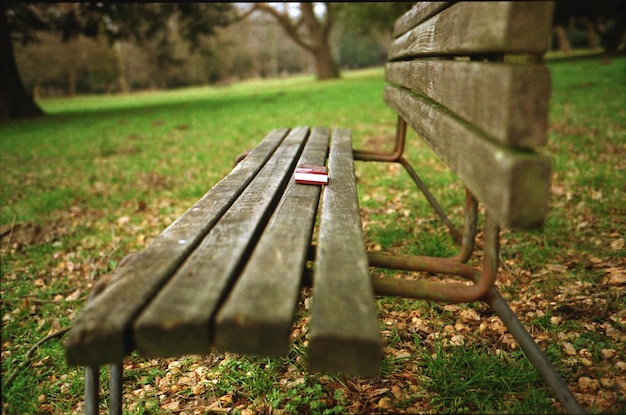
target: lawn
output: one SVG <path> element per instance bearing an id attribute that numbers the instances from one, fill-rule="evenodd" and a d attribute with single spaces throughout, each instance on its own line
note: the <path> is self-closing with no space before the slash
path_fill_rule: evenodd
<path id="1" fill-rule="evenodd" d="M 47 117 L 0 124 L 0 246 L 2 258 L 2 414 L 81 412 L 83 370 L 65 365 L 61 335 L 29 351 L 39 340 L 71 325 L 98 277 L 111 271 L 125 255 L 141 249 L 228 172 L 236 155 L 254 146 L 267 131 L 278 126 L 315 125 L 352 128 L 356 148 L 386 144 L 394 135 L 395 115 L 382 101 L 383 69 L 346 72 L 341 80 L 318 82 L 307 76 L 118 96 L 88 96 L 41 101 Z M 626 57 L 589 57 L 549 61 L 552 78 L 549 143 L 542 151 L 554 160 L 551 210 L 543 229 L 531 232 L 503 231 L 500 290 L 586 409 L 593 413 L 626 413 L 626 160 Z M 304 295 L 292 336 L 295 343 L 285 359 L 253 358 L 215 352 L 172 359 L 145 359 L 132 355 L 124 363 L 124 413 L 324 413 L 419 412 L 554 413 L 562 410 L 501 322 L 483 304 L 451 305 L 386 298 L 377 300 L 386 356 L 378 379 L 362 379 L 305 372 L 307 306 Z M 408 177 L 394 165 L 356 163 L 365 235 L 369 246 L 408 254 L 445 255 L 454 253 L 454 245 Z M 456 179 L 412 132 L 407 155 L 456 223 L 460 225 L 463 194 Z M 103 370 L 101 384 L 107 389 Z"/>

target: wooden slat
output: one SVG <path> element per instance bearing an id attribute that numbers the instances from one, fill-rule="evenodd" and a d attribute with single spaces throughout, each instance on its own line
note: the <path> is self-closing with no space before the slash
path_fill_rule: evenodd
<path id="1" fill-rule="evenodd" d="M 115 275 L 116 282 L 109 287 L 83 310 L 76 320 L 65 344 L 66 358 L 69 365 L 99 365 L 119 362 L 132 349 L 132 341 L 129 335 L 131 321 L 165 283 L 216 222 L 232 204 L 256 175 L 265 162 L 273 153 L 287 133 L 288 129 L 278 129 L 273 131 L 227 176 L 218 183 L 153 241 L 147 248 L 133 257 L 126 266 Z"/>
<path id="2" fill-rule="evenodd" d="M 382 357 L 382 343 L 376 311 L 376 305 L 370 280 L 367 256 L 363 239 L 352 155 L 351 135 L 349 130 L 338 129 L 334 131 L 330 150 L 329 165 L 330 183 L 324 188 L 314 276 L 308 352 L 310 370 L 343 373 L 362 376 L 374 376 L 378 374 Z"/>
<path id="3" fill-rule="evenodd" d="M 212 343 L 211 320 L 242 265 L 242 258 L 246 258 L 266 223 L 281 194 L 308 135 L 308 128 L 293 129 L 250 184 L 177 271 L 138 318 L 134 325 L 136 348 L 142 355 L 153 357 L 167 357 L 185 354 L 206 353 Z"/>
<path id="4" fill-rule="evenodd" d="M 541 226 L 547 212 L 551 170 L 549 158 L 529 151 L 516 151 L 493 142 L 481 135 L 479 131 L 456 118 L 432 102 L 399 88 L 386 86 L 384 96 L 386 102 L 395 109 L 449 166 L 476 197 L 489 208 L 501 225 L 512 227 L 529 228 Z"/>
<path id="5" fill-rule="evenodd" d="M 320 186 L 300 185 L 291 180 L 282 199 L 256 247 L 242 274 L 215 320 L 215 344 L 218 350 L 266 356 L 284 356 L 288 353 L 290 332 L 293 322 L 295 309 L 301 285 L 301 278 L 306 262 L 306 254 L 310 244 L 321 190 Z M 315 128 L 307 143 L 298 164 L 325 165 L 330 134 L 330 130 Z"/>
<path id="6" fill-rule="evenodd" d="M 413 56 L 427 56 L 493 54 L 509 53 L 514 54 L 542 54 L 546 52 L 551 33 L 552 10 L 553 6 L 552 2 L 458 2 L 393 41 L 389 51 L 389 60 L 406 59 Z"/>
<path id="7" fill-rule="evenodd" d="M 548 105 L 550 96 L 550 81 L 548 68 L 539 64 L 520 65 L 442 60 L 413 60 L 415 61 L 389 63 L 386 67 L 386 80 L 416 91 L 429 97 L 487 133 L 497 140 L 508 145 L 523 148 L 529 148 L 544 145 L 547 140 Z"/>
<path id="8" fill-rule="evenodd" d="M 394 25 L 393 36 L 398 37 L 444 9 L 453 3 L 451 2 L 418 2 L 408 11 L 403 15 L 397 19 Z"/>

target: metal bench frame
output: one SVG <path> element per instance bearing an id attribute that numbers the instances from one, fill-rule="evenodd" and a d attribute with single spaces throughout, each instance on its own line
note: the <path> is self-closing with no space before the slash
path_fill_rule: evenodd
<path id="1" fill-rule="evenodd" d="M 376 252 L 368 252 L 369 266 L 382 268 L 457 276 L 472 282 L 471 286 L 433 281 L 380 278 L 371 278 L 376 295 L 459 303 L 481 301 L 485 303 L 497 314 L 568 414 L 586 413 L 571 392 L 564 381 L 514 313 L 494 285 L 497 278 L 499 262 L 500 226 L 486 213 L 484 232 L 485 240 L 482 264 L 482 272 L 466 264 L 474 252 L 478 218 L 478 202 L 467 188 L 464 209 L 464 225 L 462 234 L 456 229 L 432 194 L 411 165 L 403 155 L 406 138 L 407 123 L 399 116 L 398 123 L 392 152 L 383 152 L 355 150 L 354 155 L 356 161 L 398 163 L 402 165 L 450 232 L 451 237 L 460 242 L 458 254 L 450 258 L 398 255 Z"/>

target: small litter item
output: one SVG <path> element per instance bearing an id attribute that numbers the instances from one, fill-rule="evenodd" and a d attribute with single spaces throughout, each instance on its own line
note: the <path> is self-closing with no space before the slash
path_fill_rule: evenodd
<path id="1" fill-rule="evenodd" d="M 327 185 L 329 180 L 327 168 L 324 166 L 311 165 L 305 164 L 297 166 L 294 176 L 295 182 L 299 184 L 322 185 Z"/>

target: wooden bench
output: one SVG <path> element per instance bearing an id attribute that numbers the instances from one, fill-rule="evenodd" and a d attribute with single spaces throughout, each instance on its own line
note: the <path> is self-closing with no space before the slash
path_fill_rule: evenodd
<path id="1" fill-rule="evenodd" d="M 309 370 L 365 376 L 377 376 L 382 358 L 382 344 L 374 294 L 456 302 L 485 301 L 498 314 L 568 412 L 583 412 L 567 387 L 494 287 L 498 266 L 500 225 L 526 229 L 541 226 L 547 213 L 551 171 L 549 159 L 534 150 L 546 142 L 549 72 L 541 62 L 549 43 L 552 3 L 453 3 L 420 3 L 398 20 L 386 70 L 385 100 L 399 115 L 393 151 L 352 150 L 350 130 L 301 127 L 271 131 L 234 170 L 156 238 L 145 250 L 132 256 L 116 271 L 107 287 L 92 298 L 77 319 L 66 343 L 67 364 L 91 367 L 86 374 L 86 413 L 97 413 L 97 366 L 113 363 L 111 413 L 121 413 L 121 360 L 134 350 L 147 357 L 166 357 L 219 350 L 270 356 L 286 355 L 299 289 L 308 282 L 313 286 L 308 346 Z M 401 163 L 461 244 L 458 255 L 451 258 L 412 257 L 365 251 L 352 159 Z M 462 234 L 456 230 L 403 154 L 409 124 L 452 169 L 466 188 L 465 222 Z M 385 267 L 460 276 L 471 284 L 369 277 L 369 267 Z M 293 175 L 298 164 L 327 164 L 331 181 L 324 187 L 294 184 Z M 479 202 L 485 207 L 485 245 L 481 270 L 466 265 L 474 250 Z"/>
<path id="2" fill-rule="evenodd" d="M 303 275 L 310 270 L 307 266 L 321 191 L 324 193 L 313 275 L 316 293 L 311 312 L 310 345 L 311 366 L 324 370 L 333 369 L 363 375 L 373 375 L 378 372 L 381 342 L 360 219 L 352 157 L 351 136 L 349 130 L 334 130 L 328 160 L 330 183 L 324 187 L 296 184 L 292 179 L 294 168 L 300 164 L 325 164 L 329 147 L 330 129 L 301 127 L 274 130 L 227 176 L 162 233 L 143 251 L 134 255 L 117 271 L 108 287 L 87 305 L 77 320 L 66 344 L 67 362 L 73 365 L 97 365 L 118 362 L 134 349 L 147 356 L 161 357 L 208 352 L 213 344 L 223 350 L 277 356 L 287 353 L 290 332 Z M 336 314 L 353 315 L 353 320 L 336 319 Z"/>

